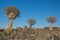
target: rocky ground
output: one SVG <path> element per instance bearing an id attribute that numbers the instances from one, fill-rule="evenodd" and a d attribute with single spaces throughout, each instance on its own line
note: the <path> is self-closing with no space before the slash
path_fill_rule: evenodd
<path id="1" fill-rule="evenodd" d="M 49 30 L 49 28 L 41 28 L 43 29 L 37 28 L 31 28 L 33 29 L 25 28 L 15 28 L 17 29 L 13 29 L 13 31 L 9 32 L 4 31 L 6 30 L 0 29 L 0 40 L 60 40 L 60 28 L 53 28 L 53 30 Z"/>

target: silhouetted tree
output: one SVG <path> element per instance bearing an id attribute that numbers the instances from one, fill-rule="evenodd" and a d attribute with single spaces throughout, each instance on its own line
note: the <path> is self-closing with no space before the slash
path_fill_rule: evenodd
<path id="1" fill-rule="evenodd" d="M 6 30 L 11 31 L 12 31 L 12 22 L 15 18 L 19 16 L 19 11 L 16 7 L 12 6 L 5 8 L 4 11 L 6 15 L 7 15 L 9 19 L 9 22 L 8 29 Z"/>
<path id="2" fill-rule="evenodd" d="M 33 19 L 28 19 L 28 23 L 30 26 L 30 30 L 32 28 L 32 24 L 33 25 L 37 22 Z"/>
<path id="3" fill-rule="evenodd" d="M 52 24 L 56 22 L 58 20 L 53 16 L 51 16 L 47 18 L 47 20 L 50 24 L 50 30 L 52 30 Z"/>

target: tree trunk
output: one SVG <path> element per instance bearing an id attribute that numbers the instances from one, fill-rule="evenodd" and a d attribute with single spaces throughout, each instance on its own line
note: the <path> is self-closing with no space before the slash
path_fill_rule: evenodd
<path id="1" fill-rule="evenodd" d="M 12 21 L 14 20 L 10 19 L 9 24 L 7 30 L 8 31 L 12 31 Z"/>
<path id="2" fill-rule="evenodd" d="M 52 28 L 52 23 L 50 23 L 50 30 L 54 30 Z"/>
<path id="3" fill-rule="evenodd" d="M 32 25 L 30 25 L 30 29 L 32 29 Z"/>

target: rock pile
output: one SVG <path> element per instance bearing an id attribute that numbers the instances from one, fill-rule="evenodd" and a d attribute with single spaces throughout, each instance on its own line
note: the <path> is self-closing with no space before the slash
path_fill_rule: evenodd
<path id="1" fill-rule="evenodd" d="M 25 28 L 19 28 L 15 29 L 12 29 L 14 30 L 10 32 L 2 31 L 0 29 L 0 40 L 60 40 L 60 29 L 58 28 L 54 28 L 53 30 L 49 30 L 47 27 L 47 29 L 45 28 L 41 29 L 37 28 L 33 29 Z"/>

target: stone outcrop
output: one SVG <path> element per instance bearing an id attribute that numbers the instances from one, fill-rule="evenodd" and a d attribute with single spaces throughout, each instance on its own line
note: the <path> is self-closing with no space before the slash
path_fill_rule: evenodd
<path id="1" fill-rule="evenodd" d="M 3 30 L 4 31 L 0 31 L 0 40 L 60 40 L 60 28 L 53 28 L 53 30 L 49 30 L 49 28 L 41 28 L 43 29 L 37 28 L 32 29 L 26 28 L 16 28 L 18 29 L 13 29 L 13 31 L 9 32 L 9 33 Z"/>

